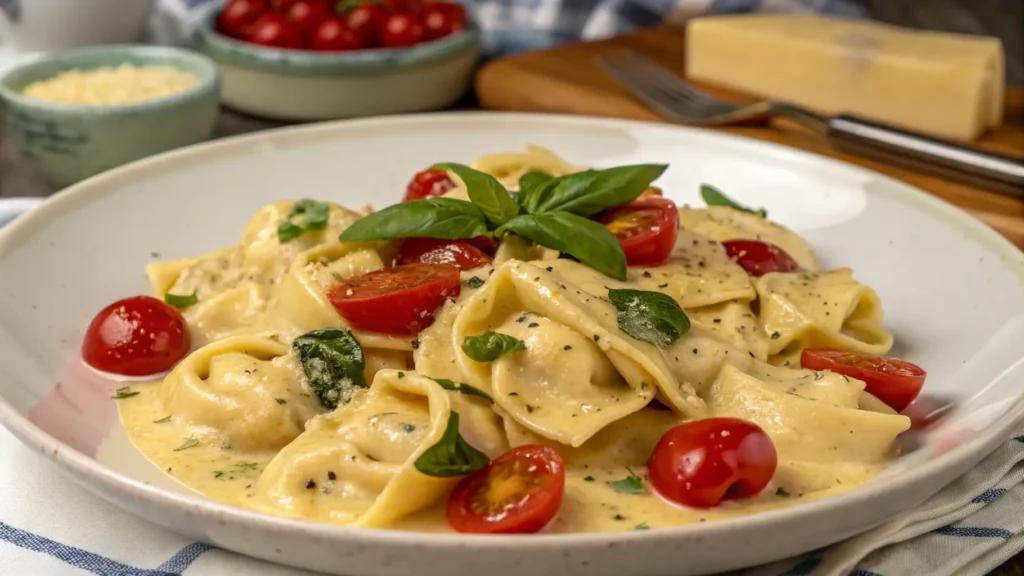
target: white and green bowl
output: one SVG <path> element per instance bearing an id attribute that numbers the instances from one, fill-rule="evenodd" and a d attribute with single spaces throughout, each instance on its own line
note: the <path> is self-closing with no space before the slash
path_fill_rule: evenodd
<path id="1" fill-rule="evenodd" d="M 468 90 L 481 48 L 480 30 L 471 22 L 464 32 L 407 48 L 386 48 L 332 53 L 270 48 L 239 41 L 217 32 L 215 22 L 219 7 L 215 5 L 203 18 L 194 34 L 194 46 L 218 62 L 223 78 L 222 102 L 231 108 L 257 116 L 289 121 L 310 121 L 426 111 L 445 108 L 457 102 Z"/>
<path id="2" fill-rule="evenodd" d="M 212 135 L 218 111 L 219 76 L 216 65 L 202 54 L 177 48 L 127 45 L 111 45 L 58 53 L 29 62 L 10 70 L 0 78 L 0 99 L 5 137 L 12 140 L 24 156 L 46 180 L 56 186 L 63 187 L 104 171 L 147 156 L 204 141 Z M 156 100 L 133 104 L 105 106 L 63 104 L 27 97 L 22 94 L 25 88 L 34 82 L 51 78 L 67 70 L 84 70 L 124 64 L 137 66 L 158 65 L 171 66 L 194 75 L 199 81 L 197 86 L 187 91 Z"/>

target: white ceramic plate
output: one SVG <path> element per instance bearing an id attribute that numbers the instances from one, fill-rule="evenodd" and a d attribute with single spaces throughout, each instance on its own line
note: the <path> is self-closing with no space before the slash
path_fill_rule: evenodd
<path id="1" fill-rule="evenodd" d="M 97 495 L 156 523 L 234 551 L 295 566 L 350 576 L 433 574 L 681 575 L 731 569 L 795 555 L 852 536 L 923 500 L 969 468 L 1005 438 L 1024 413 L 1019 397 L 1024 385 L 1019 342 L 1024 329 L 1024 255 L 990 229 L 951 206 L 879 174 L 787 148 L 704 131 L 659 125 L 572 117 L 475 113 L 374 119 L 300 127 L 227 140 L 154 157 L 76 184 L 0 232 L 0 421 Z M 711 182 L 745 203 L 768 207 L 772 217 L 804 234 L 816 246 L 824 266 L 852 265 L 858 278 L 878 290 L 899 346 L 895 351 L 930 370 L 926 392 L 960 398 L 960 411 L 927 438 L 927 447 L 902 459 L 867 487 L 844 495 L 747 518 L 661 530 L 613 534 L 476 537 L 363 530 L 277 518 L 218 504 L 178 488 L 138 455 L 119 429 L 110 384 L 89 377 L 76 358 L 82 331 L 95 312 L 114 299 L 147 291 L 143 269 L 157 252 L 163 260 L 197 254 L 235 242 L 248 218 L 262 205 L 282 198 L 319 197 L 356 207 L 397 202 L 411 173 L 439 160 L 469 161 L 483 154 L 520 148 L 529 143 L 544 145 L 578 163 L 609 165 L 640 161 L 667 162 L 672 166 L 659 183 L 679 203 L 698 203 L 698 183 Z"/>

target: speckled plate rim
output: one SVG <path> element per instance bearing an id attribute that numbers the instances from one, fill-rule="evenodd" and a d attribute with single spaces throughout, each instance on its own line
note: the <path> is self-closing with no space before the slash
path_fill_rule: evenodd
<path id="1" fill-rule="evenodd" d="M 849 492 L 795 506 L 732 519 L 646 531 L 608 533 L 535 534 L 529 537 L 496 535 L 436 534 L 383 529 L 365 529 L 279 517 L 229 506 L 200 496 L 165 490 L 122 475 L 50 436 L 14 410 L 8 402 L 0 396 L 0 422 L 24 443 L 73 475 L 91 478 L 113 492 L 210 519 L 222 524 L 230 521 L 269 531 L 297 531 L 325 540 L 342 540 L 355 544 L 423 546 L 453 551 L 471 546 L 474 550 L 524 552 L 537 549 L 556 550 L 570 547 L 584 551 L 640 541 L 654 543 L 689 538 L 712 538 L 726 536 L 739 528 L 763 530 L 811 516 L 825 516 L 830 512 L 862 505 L 868 506 L 881 495 L 906 489 L 934 475 L 971 466 L 995 449 L 1024 419 L 1024 397 L 1023 393 L 992 423 L 964 443 L 905 472 Z M 481 112 L 452 112 L 430 115 L 430 121 L 420 114 L 344 121 L 278 129 L 206 143 L 144 159 L 91 178 L 66 189 L 0 231 L 0 255 L 19 236 L 54 214 L 73 208 L 75 203 L 92 195 L 104 195 L 104 187 L 136 172 L 182 164 L 189 159 L 227 153 L 273 135 L 310 136 L 352 125 L 391 126 L 411 122 L 433 121 L 441 125 L 450 118 L 489 120 L 544 122 L 558 128 L 571 129 L 575 126 L 627 130 L 647 127 L 677 130 L 720 141 L 739 150 L 750 150 L 804 164 L 829 166 L 869 176 L 886 184 L 885 191 L 875 193 L 910 205 L 950 223 L 997 254 L 1006 266 L 1024 283 L 1024 254 L 991 228 L 956 207 L 911 186 L 866 169 L 777 144 L 721 133 L 638 121 L 555 115 Z"/>
<path id="2" fill-rule="evenodd" d="M 216 30 L 214 22 L 220 7 L 214 4 L 204 13 L 192 35 L 192 40 L 196 48 L 226 62 L 245 67 L 266 69 L 285 74 L 386 73 L 435 62 L 466 51 L 479 49 L 481 42 L 481 32 L 469 13 L 468 27 L 460 33 L 405 48 L 380 48 L 338 53 L 321 53 L 301 50 L 279 49 L 257 46 L 225 36 Z"/>

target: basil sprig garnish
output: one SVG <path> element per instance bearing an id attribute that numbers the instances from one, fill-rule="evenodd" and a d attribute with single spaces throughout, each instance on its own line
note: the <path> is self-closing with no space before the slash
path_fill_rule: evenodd
<path id="1" fill-rule="evenodd" d="M 466 185 L 469 202 L 447 198 L 435 198 L 402 203 L 364 217 L 345 230 L 338 239 L 348 242 L 365 242 L 417 237 L 456 239 L 490 236 L 500 240 L 505 233 L 515 233 L 535 243 L 570 255 L 598 271 L 619 280 L 626 280 L 625 256 L 620 245 L 613 235 L 601 225 L 587 219 L 608 208 L 626 204 L 634 200 L 667 168 L 663 165 L 637 165 L 590 171 L 553 178 L 540 172 L 528 172 L 520 178 L 520 191 L 512 196 L 495 177 L 460 164 L 446 163 L 436 165 L 455 172 Z"/>
<path id="2" fill-rule="evenodd" d="M 481 469 L 489 463 L 487 455 L 474 448 L 463 439 L 459 433 L 459 414 L 451 410 L 446 428 L 440 440 L 421 454 L 414 463 L 415 468 L 422 473 L 429 476 L 446 478 L 466 475 Z"/>
<path id="3" fill-rule="evenodd" d="M 294 203 L 286 219 L 278 225 L 278 237 L 280 243 L 286 243 L 307 232 L 325 230 L 329 219 L 329 207 L 328 203 L 307 199 L 303 199 Z"/>
<path id="4" fill-rule="evenodd" d="M 164 294 L 164 301 L 168 304 L 178 309 L 186 308 L 194 305 L 198 303 L 197 293 L 194 290 L 191 294 L 185 295 L 179 295 L 168 293 Z"/>
<path id="5" fill-rule="evenodd" d="M 708 206 L 726 206 L 738 210 L 758 215 L 763 218 L 767 218 L 767 212 L 763 207 L 755 210 L 739 203 L 733 200 L 712 186 L 705 184 L 701 184 L 701 195 L 703 199 Z"/>
<path id="6" fill-rule="evenodd" d="M 362 347 L 349 330 L 334 328 L 328 328 L 309 332 L 296 338 L 291 345 L 297 354 L 311 389 L 317 396 L 324 407 L 334 409 L 340 404 L 350 401 L 357 388 L 366 388 L 365 375 L 365 359 Z"/>
<path id="7" fill-rule="evenodd" d="M 689 319 L 678 303 L 670 297 L 659 292 L 624 289 L 610 289 L 608 295 L 611 302 L 617 311 L 618 325 L 621 330 L 634 338 L 652 343 L 660 347 L 665 347 L 676 341 L 690 329 Z"/>
<path id="8" fill-rule="evenodd" d="M 652 165 L 623 166 L 599 170 L 590 170 L 569 174 L 548 180 L 532 187 L 524 193 L 521 202 L 525 209 L 532 214 L 557 211 L 563 211 L 586 217 L 594 216 L 608 208 L 627 204 L 638 198 L 645 189 L 667 169 L 666 165 Z"/>
<path id="9" fill-rule="evenodd" d="M 437 378 L 431 378 L 444 389 L 458 392 L 464 395 L 480 397 L 493 403 L 493 399 L 491 395 L 478 388 L 463 383 L 455 382 L 449 379 Z"/>
<path id="10" fill-rule="evenodd" d="M 478 336 L 469 336 L 464 339 L 461 345 L 462 351 L 473 360 L 479 362 L 491 362 L 509 353 L 527 349 L 524 342 L 512 336 L 491 331 L 488 331 Z"/>

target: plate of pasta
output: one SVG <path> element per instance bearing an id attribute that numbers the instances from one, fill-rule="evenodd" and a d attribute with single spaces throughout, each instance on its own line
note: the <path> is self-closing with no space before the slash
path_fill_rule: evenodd
<path id="1" fill-rule="evenodd" d="M 63 191 L 0 233 L 0 421 L 91 491 L 147 519 L 222 547 L 284 564 L 348 576 L 382 576 L 422 572 L 518 574 L 696 574 L 740 568 L 796 555 L 853 536 L 926 499 L 982 459 L 1021 419 L 1024 258 L 1017 249 L 975 219 L 915 189 L 870 171 L 789 149 L 711 132 L 627 121 L 513 114 L 474 113 L 382 118 L 286 129 L 198 146 L 133 163 Z"/>

